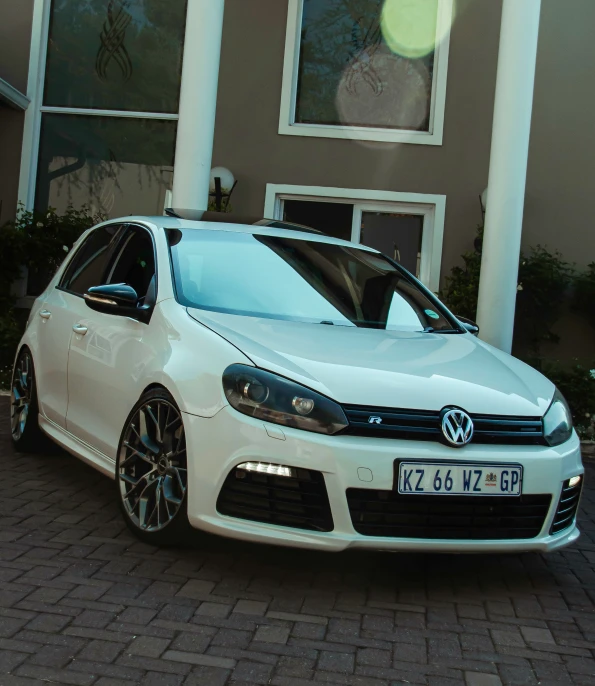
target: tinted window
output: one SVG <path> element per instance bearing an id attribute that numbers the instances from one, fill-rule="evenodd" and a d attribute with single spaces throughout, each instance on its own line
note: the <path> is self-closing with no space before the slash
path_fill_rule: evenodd
<path id="1" fill-rule="evenodd" d="M 131 235 L 126 238 L 122 249 L 112 269 L 107 282 L 112 283 L 125 283 L 134 288 L 140 298 L 145 296 L 152 278 L 155 273 L 155 264 L 153 242 L 150 235 L 146 230 L 136 227 L 131 230 Z"/>
<path id="2" fill-rule="evenodd" d="M 201 230 L 182 230 L 180 239 L 171 249 L 177 295 L 181 304 L 207 310 L 268 318 L 383 329 L 453 331 L 460 331 L 440 305 L 421 290 L 411 276 L 397 268 L 382 255 L 353 247 L 317 241 L 234 232 Z"/>
<path id="3" fill-rule="evenodd" d="M 86 239 L 80 247 L 66 271 L 61 281 L 60 286 L 65 289 L 80 295 L 84 294 L 90 287 L 104 284 L 106 270 L 120 235 L 120 225 L 108 225 L 94 230 Z"/>

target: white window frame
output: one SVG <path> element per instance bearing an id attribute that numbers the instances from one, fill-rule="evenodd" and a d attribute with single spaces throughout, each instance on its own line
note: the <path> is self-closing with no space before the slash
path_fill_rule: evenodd
<path id="1" fill-rule="evenodd" d="M 27 96 L 31 102 L 25 114 L 18 193 L 18 201 L 27 210 L 32 210 L 34 206 L 42 119 L 42 114 L 47 113 L 136 118 L 177 121 L 180 116 L 176 113 L 136 112 L 115 110 L 44 106 L 43 101 L 49 32 L 51 0 L 34 0 L 30 55 L 27 88 Z"/>
<path id="2" fill-rule="evenodd" d="M 446 196 L 442 195 L 359 189 L 279 184 L 268 183 L 266 188 L 264 216 L 271 219 L 283 220 L 283 201 L 288 199 L 343 203 L 354 205 L 354 210 L 351 239 L 359 243 L 361 226 L 361 212 L 366 211 L 409 213 L 423 216 L 423 223 L 420 268 L 420 279 L 432 292 L 437 293 L 439 289 L 446 205 Z"/>
<path id="3" fill-rule="evenodd" d="M 370 141 L 432 145 L 442 145 L 445 111 L 450 31 L 453 14 L 453 0 L 438 0 L 437 36 L 443 37 L 436 44 L 431 100 L 429 132 L 367 127 L 296 123 L 295 117 L 302 21 L 304 0 L 288 0 L 288 12 L 280 113 L 279 134 L 301 136 L 348 139 Z"/>

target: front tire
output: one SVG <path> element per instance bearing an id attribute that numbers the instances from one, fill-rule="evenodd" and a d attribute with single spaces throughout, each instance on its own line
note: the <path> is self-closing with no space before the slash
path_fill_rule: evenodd
<path id="1" fill-rule="evenodd" d="M 11 386 L 11 436 L 15 450 L 24 453 L 37 453 L 47 451 L 50 441 L 39 427 L 39 410 L 34 366 L 32 356 L 28 348 L 24 347 L 20 352 L 15 363 Z"/>
<path id="2" fill-rule="evenodd" d="M 116 484 L 119 502 L 127 525 L 138 538 L 151 545 L 171 544 L 180 542 L 190 529 L 187 516 L 187 460 L 184 427 L 181 413 L 172 396 L 164 389 L 159 388 L 145 393 L 132 410 L 125 423 L 118 450 L 116 465 Z"/>

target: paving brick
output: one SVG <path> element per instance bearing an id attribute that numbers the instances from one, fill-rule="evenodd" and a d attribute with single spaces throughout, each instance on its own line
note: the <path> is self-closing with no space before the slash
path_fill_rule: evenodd
<path id="1" fill-rule="evenodd" d="M 256 641 L 272 643 L 286 644 L 289 637 L 290 631 L 288 628 L 274 625 L 270 625 L 266 626 L 259 626 L 253 639 Z"/>
<path id="2" fill-rule="evenodd" d="M 205 615 L 211 617 L 216 617 L 225 618 L 230 614 L 232 607 L 230 604 L 207 602 L 203 602 L 196 611 L 196 615 Z"/>
<path id="3" fill-rule="evenodd" d="M 465 679 L 467 686 L 502 686 L 501 678 L 497 675 L 477 672 L 467 671 L 465 674 Z"/>
<path id="4" fill-rule="evenodd" d="M 316 658 L 307 658 L 286 656 L 282 656 L 279 660 L 275 671 L 277 675 L 303 678 L 304 679 L 311 679 L 316 662 Z"/>
<path id="5" fill-rule="evenodd" d="M 119 655 L 123 648 L 122 644 L 110 641 L 98 640 L 92 640 L 77 655 L 77 660 L 81 659 L 100 662 L 112 662 Z"/>
<path id="6" fill-rule="evenodd" d="M 18 652 L 18 651 L 2 649 L 0 652 L 0 680 L 2 674 L 5 673 L 10 672 L 27 659 L 30 655 L 26 652 Z"/>
<path id="7" fill-rule="evenodd" d="M 117 621 L 124 623 L 146 625 L 157 615 L 157 611 L 152 609 L 136 607 L 129 607 L 117 617 Z"/>
<path id="8" fill-rule="evenodd" d="M 49 645 L 44 645 L 35 654 L 30 657 L 29 662 L 31 664 L 49 667 L 62 667 L 69 663 L 74 657 L 77 651 L 73 650 L 71 646 Z"/>
<path id="9" fill-rule="evenodd" d="M 228 682 L 229 677 L 231 673 L 231 669 L 227 669 L 213 666 L 196 666 L 188 676 L 183 686 L 225 686 Z M 153 685 L 147 684 L 147 686 L 162 686 L 158 681 Z"/>
<path id="10" fill-rule="evenodd" d="M 241 599 L 236 604 L 233 609 L 233 612 L 237 613 L 262 616 L 266 613 L 268 606 L 268 602 L 247 600 Z"/>
<path id="11" fill-rule="evenodd" d="M 219 667 L 225 669 L 232 669 L 235 667 L 236 661 L 232 659 L 209 655 L 201 655 L 193 653 L 178 651 L 166 651 L 163 656 L 163 660 L 169 660 L 177 662 L 215 667 Z"/>
<path id="12" fill-rule="evenodd" d="M 354 670 L 354 656 L 353 654 L 328 651 L 321 651 L 317 669 L 345 674 L 352 674 Z"/>
<path id="13" fill-rule="evenodd" d="M 527 643 L 542 643 L 555 644 L 555 641 L 551 633 L 548 629 L 542 629 L 538 628 L 521 626 L 520 630 L 524 638 Z"/>
<path id="14" fill-rule="evenodd" d="M 189 652 L 204 653 L 211 642 L 213 634 L 208 633 L 186 632 L 181 632 L 171 644 L 171 649 L 174 650 Z"/>

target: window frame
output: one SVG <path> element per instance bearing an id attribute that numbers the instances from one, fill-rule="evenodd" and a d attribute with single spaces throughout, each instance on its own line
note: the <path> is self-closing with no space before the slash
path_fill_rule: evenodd
<path id="1" fill-rule="evenodd" d="M 304 0 L 288 0 L 288 9 L 278 134 L 285 135 L 316 137 L 427 145 L 442 145 L 445 113 L 447 77 L 450 40 L 450 30 L 453 14 L 453 0 L 438 0 L 437 34 L 444 37 L 437 43 L 435 51 L 430 110 L 430 122 L 429 131 L 411 131 L 399 129 L 300 123 L 295 121 L 296 102 L 298 83 L 302 24 Z"/>
<path id="2" fill-rule="evenodd" d="M 283 200 L 319 201 L 352 204 L 354 208 L 351 241 L 359 244 L 359 231 L 357 217 L 359 211 L 402 212 L 423 215 L 422 243 L 419 281 L 430 291 L 434 293 L 439 292 L 446 207 L 446 195 L 396 192 L 364 189 L 338 188 L 268 183 L 266 188 L 264 216 L 273 219 L 282 219 Z"/>
<path id="3" fill-rule="evenodd" d="M 79 293 L 63 285 L 69 275 L 69 271 L 84 248 L 86 244 L 96 231 L 100 230 L 109 226 L 113 226 L 117 227 L 113 237 L 116 238 L 120 232 L 120 236 L 115 244 L 113 253 L 109 258 L 105 268 L 102 273 L 102 280 L 114 261 L 114 257 L 119 251 L 122 243 L 127 233 L 128 223 L 116 222 L 113 223 L 103 224 L 91 228 L 83 240 L 67 261 L 60 275 L 58 282 L 54 288 L 80 298 L 84 297 L 84 293 Z"/>

